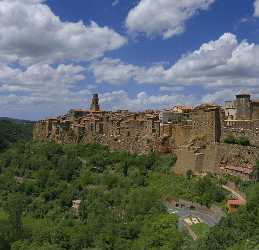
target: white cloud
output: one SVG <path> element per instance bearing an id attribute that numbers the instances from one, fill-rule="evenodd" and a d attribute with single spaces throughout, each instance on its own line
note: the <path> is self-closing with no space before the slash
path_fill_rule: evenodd
<path id="1" fill-rule="evenodd" d="M 147 109 L 160 109 L 175 105 L 180 104 L 186 103 L 186 98 L 188 98 L 188 103 L 191 104 L 196 103 L 197 101 L 194 96 L 172 95 L 151 95 L 145 92 L 140 92 L 134 97 L 129 97 L 128 93 L 123 90 L 118 91 L 108 92 L 100 95 L 101 104 L 113 110 L 122 109 L 126 109 L 140 111 Z"/>
<path id="2" fill-rule="evenodd" d="M 101 27 L 93 21 L 87 26 L 82 22 L 62 22 L 59 17 L 54 14 L 47 5 L 43 4 L 41 0 L 2 0 L 0 3 L 0 60 L 5 61 L 27 64 L 42 62 L 58 62 L 66 60 L 83 61 L 87 61 L 102 56 L 105 52 L 119 48 L 127 42 L 126 39 L 108 27 Z"/>
<path id="3" fill-rule="evenodd" d="M 90 94 L 88 86 L 84 86 L 80 92 L 72 89 L 77 86 L 77 83 L 85 79 L 84 73 L 85 69 L 83 67 L 74 65 L 67 65 L 61 64 L 54 68 L 47 64 L 37 64 L 29 67 L 25 70 L 15 69 L 5 65 L 0 65 L 0 100 L 1 108 L 0 113 L 4 112 L 5 108 L 10 109 L 17 109 L 17 107 L 24 107 L 24 109 L 35 108 L 40 106 L 42 110 L 49 108 L 56 112 L 58 107 L 64 112 L 66 111 L 66 107 L 71 105 L 83 103 L 83 99 L 87 93 Z"/>
<path id="4" fill-rule="evenodd" d="M 122 85 L 126 83 L 131 80 L 133 80 L 139 83 L 160 83 L 165 77 L 165 70 L 161 64 L 155 64 L 154 66 L 147 68 L 125 63 L 118 59 L 105 58 L 101 60 L 97 60 L 90 65 L 89 69 L 93 74 L 97 83 L 107 83 L 115 85 Z"/>
<path id="5" fill-rule="evenodd" d="M 234 89 L 223 89 L 215 92 L 209 93 L 208 93 L 203 96 L 201 100 L 202 103 L 222 103 L 227 100 L 232 100 L 234 97 L 238 92 L 238 90 Z"/>
<path id="6" fill-rule="evenodd" d="M 255 0 L 254 4 L 255 12 L 254 10 L 254 15 L 255 17 L 259 17 L 259 0 Z"/>
<path id="7" fill-rule="evenodd" d="M 130 80 L 134 80 L 138 83 L 158 84 L 162 86 L 202 86 L 205 88 L 241 88 L 243 89 L 257 87 L 259 83 L 259 45 L 254 44 L 250 44 L 246 41 L 238 42 L 236 36 L 230 33 L 226 33 L 217 40 L 203 44 L 199 49 L 182 56 L 175 64 L 168 68 L 160 65 L 149 67 L 140 67 L 124 63 L 119 60 L 107 59 L 95 63 L 91 69 L 98 82 L 104 82 L 113 84 L 118 83 L 122 84 Z"/>
<path id="8" fill-rule="evenodd" d="M 8 92 L 8 87 L 11 89 L 17 88 L 20 91 L 33 91 L 37 90 L 42 91 L 52 92 L 57 88 L 67 87 L 76 82 L 85 79 L 84 72 L 85 69 L 81 66 L 60 64 L 55 68 L 47 64 L 36 64 L 29 67 L 24 71 L 18 68 L 13 68 L 4 64 L 0 64 L 0 92 L 4 88 Z"/>
<path id="9" fill-rule="evenodd" d="M 165 71 L 165 77 L 167 81 L 174 81 L 177 83 L 188 85 L 193 84 L 201 84 L 208 87 L 223 87 L 253 86 L 258 84 L 259 70 L 258 72 L 259 64 L 259 46 L 255 44 L 249 44 L 246 40 L 239 43 L 235 35 L 229 33 L 225 33 L 218 40 L 203 44 L 199 49 L 189 54 L 184 56 L 174 65 L 170 69 Z"/>
<path id="10" fill-rule="evenodd" d="M 62 21 L 59 17 L 54 14 L 48 6 L 44 4 L 45 0 L 0 0 L 0 112 L 0 116 L 11 115 L 18 113 L 28 117 L 40 118 L 45 115 L 61 113 L 74 106 L 83 106 L 85 100 L 93 90 L 93 85 L 87 84 L 85 68 L 76 64 L 83 62 L 88 62 L 102 56 L 107 52 L 118 48 L 124 45 L 128 40 L 108 27 L 101 27 L 94 22 L 86 25 L 82 22 L 74 22 Z"/>
<path id="11" fill-rule="evenodd" d="M 149 36 L 160 35 L 165 39 L 184 32 L 185 28 L 186 21 L 196 14 L 201 10 L 207 10 L 208 8 L 215 0 L 152 0 L 141 0 L 136 7 L 133 8 L 129 13 L 126 20 L 126 26 L 130 33 L 145 33 Z"/>
<path id="12" fill-rule="evenodd" d="M 119 85 L 129 81 L 137 72 L 139 68 L 135 66 L 128 64 L 124 64 L 121 60 L 117 59 L 113 59 L 105 58 L 101 60 L 93 62 L 89 68 L 93 73 L 95 77 L 97 83 L 105 82 L 116 85 Z"/>

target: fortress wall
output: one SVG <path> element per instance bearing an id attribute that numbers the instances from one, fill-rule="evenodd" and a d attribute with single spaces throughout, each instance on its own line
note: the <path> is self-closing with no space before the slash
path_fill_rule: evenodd
<path id="1" fill-rule="evenodd" d="M 218 166 L 217 168 L 220 158 L 219 153 L 219 149 L 220 145 L 218 144 L 211 144 L 206 147 L 204 151 L 204 159 L 202 168 L 202 172 L 218 172 Z"/>
<path id="2" fill-rule="evenodd" d="M 246 147 L 238 145 L 220 144 L 212 144 L 203 149 L 194 149 L 186 146 L 179 149 L 175 152 L 177 156 L 177 164 L 173 167 L 173 171 L 178 174 L 186 174 L 187 170 L 192 170 L 194 173 L 199 174 L 205 172 L 216 172 L 220 173 L 225 172 L 237 175 L 244 179 L 249 179 L 249 176 L 255 166 L 257 158 L 259 160 L 259 150 L 254 147 Z"/>
<path id="3" fill-rule="evenodd" d="M 172 128 L 172 133 L 175 143 L 175 145 L 176 147 L 180 146 L 185 145 L 190 141 L 191 136 L 192 126 L 188 125 L 174 125 Z"/>
<path id="4" fill-rule="evenodd" d="M 219 161 L 219 157 L 217 145 L 216 144 L 212 145 L 213 144 L 209 145 L 204 149 L 196 149 L 189 147 L 185 146 L 180 148 L 175 151 L 177 158 L 177 162 L 173 169 L 177 174 L 186 174 L 187 170 L 192 170 L 194 173 L 199 174 L 205 172 L 217 172 L 217 166 Z"/>
<path id="5" fill-rule="evenodd" d="M 201 104 L 201 106 L 195 109 L 192 116 L 193 121 L 192 124 L 192 138 L 195 139 L 199 138 L 201 139 L 207 144 L 218 142 L 220 141 L 221 131 L 221 113 L 220 108 L 215 106 L 214 107 L 206 106 L 202 106 Z"/>
<path id="6" fill-rule="evenodd" d="M 252 107 L 253 110 L 252 115 L 252 119 L 254 120 L 258 120 L 259 118 L 259 103 L 257 102 L 258 103 L 254 103 Z"/>
<path id="7" fill-rule="evenodd" d="M 238 128 L 223 128 L 222 130 L 222 134 L 221 141 L 223 142 L 226 138 L 231 137 L 238 138 L 242 137 L 246 137 L 249 141 L 251 145 L 259 147 L 259 128 L 250 129 Z"/>
<path id="8" fill-rule="evenodd" d="M 33 126 L 33 138 L 34 140 L 43 141 L 48 137 L 49 131 L 49 127 L 47 122 L 45 121 L 40 121 L 42 122 L 35 123 Z"/>
<path id="9" fill-rule="evenodd" d="M 68 115 L 61 116 L 56 119 L 51 119 L 40 121 L 34 125 L 33 134 L 34 140 L 43 141 L 50 141 L 61 144 L 80 143 L 84 143 L 88 144 L 95 143 L 106 145 L 112 150 L 122 150 L 138 154 L 144 154 L 149 152 L 168 153 L 175 153 L 178 159 L 174 169 L 176 173 L 185 174 L 187 170 L 191 169 L 194 173 L 213 172 L 218 172 L 224 170 L 230 171 L 240 168 L 241 175 L 248 173 L 255 164 L 255 160 L 259 158 L 258 153 L 258 149 L 250 147 L 243 147 L 236 145 L 219 144 L 220 140 L 227 136 L 232 135 L 235 137 L 246 136 L 252 144 L 259 146 L 259 120 L 249 121 L 250 129 L 238 128 L 232 126 L 238 125 L 232 120 L 233 124 L 225 124 L 227 127 L 222 128 L 224 123 L 225 118 L 220 107 L 214 105 L 202 104 L 194 109 L 192 116 L 192 125 L 174 124 L 160 124 L 158 114 L 149 113 L 93 112 L 88 112 L 83 116 L 77 119 L 72 118 Z"/>
<path id="10" fill-rule="evenodd" d="M 235 145 L 223 144 L 218 144 L 217 147 L 218 160 L 220 164 L 232 164 L 238 167 L 242 167 L 255 166 L 257 158 L 258 160 L 259 158 L 259 149 L 255 147 Z"/>
<path id="11" fill-rule="evenodd" d="M 175 165 L 173 167 L 173 171 L 177 174 L 181 174 L 185 175 L 188 170 L 193 170 L 191 171 L 196 172 L 196 158 L 195 151 L 186 146 L 184 146 L 180 148 L 175 150 L 175 153 L 177 157 L 177 161 Z"/>

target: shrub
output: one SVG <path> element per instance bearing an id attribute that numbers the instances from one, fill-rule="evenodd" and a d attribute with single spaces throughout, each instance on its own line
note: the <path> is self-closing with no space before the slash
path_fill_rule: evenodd
<path id="1" fill-rule="evenodd" d="M 236 144 L 236 139 L 234 137 L 230 136 L 224 139 L 224 143 L 229 144 Z"/>
<path id="2" fill-rule="evenodd" d="M 235 138 L 232 136 L 230 136 L 224 139 L 224 143 L 229 144 L 235 144 L 245 146 L 249 146 L 250 144 L 250 142 L 248 138 L 243 136 L 244 137 Z"/>

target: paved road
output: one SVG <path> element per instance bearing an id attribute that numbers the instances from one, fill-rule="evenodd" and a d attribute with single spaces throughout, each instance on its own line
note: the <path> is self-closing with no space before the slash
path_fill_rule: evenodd
<path id="1" fill-rule="evenodd" d="M 217 219 L 215 218 L 211 215 L 201 209 L 197 208 L 194 210 L 187 208 L 176 208 L 171 206 L 170 203 L 166 203 L 165 205 L 167 208 L 168 213 L 177 215 L 179 219 L 178 221 L 178 225 L 180 230 L 187 229 L 193 240 L 197 240 L 199 238 L 198 237 L 193 231 L 189 225 L 184 221 L 184 219 L 190 216 L 192 217 L 196 217 L 200 218 L 203 222 L 204 223 L 211 227 L 219 223 L 219 218 Z"/>
<path id="2" fill-rule="evenodd" d="M 198 217 L 203 220 L 204 223 L 210 226 L 213 226 L 217 224 L 218 222 L 218 220 L 214 218 L 210 215 L 206 213 L 203 211 L 195 210 L 191 210 L 187 208 L 183 208 L 179 209 L 167 207 L 168 208 L 168 212 L 171 213 L 175 214 L 180 218 L 185 218 L 190 216 L 194 217 Z"/>

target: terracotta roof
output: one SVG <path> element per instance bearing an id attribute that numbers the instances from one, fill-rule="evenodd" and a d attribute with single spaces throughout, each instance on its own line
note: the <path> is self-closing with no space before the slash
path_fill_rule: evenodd
<path id="1" fill-rule="evenodd" d="M 230 199 L 232 200 L 228 200 L 227 203 L 229 205 L 236 205 L 237 206 L 244 205 L 244 202 L 242 200 L 236 199 Z"/>

